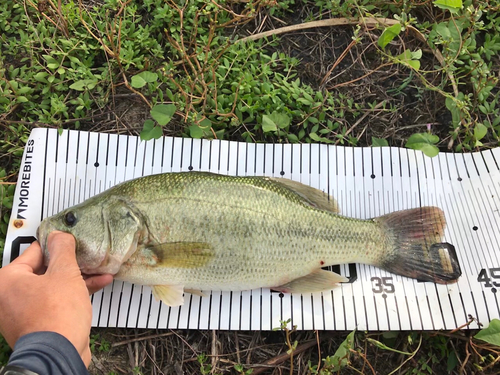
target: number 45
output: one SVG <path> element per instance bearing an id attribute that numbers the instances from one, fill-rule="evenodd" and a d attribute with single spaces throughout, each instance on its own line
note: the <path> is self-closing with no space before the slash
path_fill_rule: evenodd
<path id="1" fill-rule="evenodd" d="M 491 282 L 492 279 L 499 280 L 500 280 L 500 268 L 490 268 L 487 270 L 482 268 L 477 278 L 478 283 L 479 282 L 484 282 L 485 284 L 484 286 L 489 288 L 490 287 L 494 286 L 496 287 L 500 287 L 500 283 L 495 281 Z M 488 272 L 489 270 L 489 274 L 488 276 Z"/>

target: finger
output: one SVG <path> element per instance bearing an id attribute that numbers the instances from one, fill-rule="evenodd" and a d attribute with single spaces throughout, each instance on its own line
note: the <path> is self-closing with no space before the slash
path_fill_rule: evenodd
<path id="1" fill-rule="evenodd" d="M 88 291 L 89 289 L 89 294 L 92 294 L 98 291 L 108 285 L 113 281 L 113 276 L 110 274 L 105 274 L 101 275 L 96 275 L 90 276 L 84 280 L 86 284 Z"/>
<path id="2" fill-rule="evenodd" d="M 54 231 L 49 234 L 47 241 L 47 249 L 49 253 L 49 264 L 47 270 L 48 273 L 58 272 L 62 271 L 66 272 L 74 268 L 79 269 L 76 260 L 76 256 L 75 252 L 76 246 L 74 237 L 70 234 L 58 231 Z"/>
<path id="3" fill-rule="evenodd" d="M 35 273 L 40 273 L 43 268 L 43 256 L 39 242 L 35 241 L 17 258 L 10 264 L 20 266 L 26 266 L 30 272 Z"/>

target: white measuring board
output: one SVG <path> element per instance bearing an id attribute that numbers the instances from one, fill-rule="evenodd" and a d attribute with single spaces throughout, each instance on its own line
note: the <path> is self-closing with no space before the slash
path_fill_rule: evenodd
<path id="1" fill-rule="evenodd" d="M 72 131 L 64 131 L 61 136 L 55 129 L 33 129 L 24 152 L 4 254 L 3 265 L 8 264 L 33 241 L 38 225 L 42 219 L 80 202 L 120 182 L 155 173 L 185 171 L 207 171 L 231 175 L 257 175 L 289 178 L 317 188 L 332 195 L 338 202 L 343 215 L 362 219 L 374 217 L 398 210 L 429 205 L 437 206 L 444 210 L 447 221 L 444 240 L 455 246 L 463 274 L 457 284 L 443 285 L 418 281 L 394 275 L 371 266 L 352 264 L 333 266 L 334 270 L 349 278 L 348 282 L 331 291 L 309 294 L 282 294 L 263 289 L 238 292 L 211 292 L 203 297 L 186 293 L 184 306 L 171 308 L 155 300 L 149 287 L 115 281 L 103 290 L 93 295 L 93 326 L 105 327 L 174 328 L 241 330 L 269 330 L 280 326 L 280 320 L 291 319 L 298 329 L 341 330 L 423 330 L 453 329 L 467 322 L 470 314 L 486 326 L 492 318 L 500 318 L 500 310 L 497 290 L 500 286 L 500 153 L 498 149 L 469 154 L 442 153 L 431 159 L 417 151 L 398 148 L 357 148 L 311 144 L 253 144 L 215 140 L 211 141 L 168 137 L 146 142 L 132 136 Z"/>

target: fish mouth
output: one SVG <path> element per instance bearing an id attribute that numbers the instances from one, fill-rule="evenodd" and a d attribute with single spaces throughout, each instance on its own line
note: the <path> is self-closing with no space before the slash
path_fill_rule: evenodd
<path id="1" fill-rule="evenodd" d="M 81 271 L 81 275 L 84 280 L 86 280 L 94 276 L 98 276 L 103 274 L 86 273 Z"/>
<path id="2" fill-rule="evenodd" d="M 48 263 L 47 241 L 48 235 L 48 231 L 43 229 L 44 223 L 42 222 L 37 229 L 36 233 L 36 237 L 40 245 L 42 252 L 44 256 L 44 262 L 46 266 Z"/>

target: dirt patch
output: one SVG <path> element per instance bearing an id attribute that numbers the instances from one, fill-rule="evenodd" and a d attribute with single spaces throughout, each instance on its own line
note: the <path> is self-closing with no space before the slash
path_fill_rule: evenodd
<path id="1" fill-rule="evenodd" d="M 93 337 L 99 336 L 95 343 L 90 373 L 98 375 L 119 374 L 260 374 L 361 374 L 460 374 L 498 374 L 498 366 L 485 366 L 480 371 L 476 366 L 481 360 L 479 354 L 483 355 L 493 348 L 487 345 L 479 346 L 471 344 L 471 338 L 468 332 L 444 333 L 423 333 L 393 332 L 389 334 L 357 332 L 348 355 L 348 365 L 338 372 L 332 369 L 334 354 L 350 332 L 305 331 L 291 332 L 289 338 L 290 343 L 295 346 L 292 357 L 287 341 L 287 333 L 283 331 L 259 332 L 238 331 L 232 332 L 224 331 L 174 330 L 161 331 L 129 329 L 93 329 Z M 456 358 L 457 362 L 455 371 L 449 371 L 449 366 Z M 385 345 L 399 352 L 385 349 L 380 345 Z M 101 350 L 103 343 L 107 346 L 105 350 Z"/>
<path id="2" fill-rule="evenodd" d="M 426 131 L 429 127 L 444 140 L 448 137 L 450 117 L 442 96 L 435 92 L 425 88 L 420 78 L 408 68 L 398 64 L 392 64 L 379 53 L 376 42 L 380 33 L 378 30 L 363 30 L 356 38 L 353 27 L 320 28 L 282 35 L 278 49 L 302 61 L 298 73 L 301 80 L 317 89 L 324 90 L 351 98 L 360 108 L 364 108 L 363 115 L 353 117 L 348 114 L 343 120 L 352 135 L 359 139 L 358 146 L 371 146 L 373 137 L 387 139 L 390 145 L 403 146 L 407 138 L 413 133 Z M 433 54 L 428 51 L 421 58 L 422 70 L 430 70 L 439 63 Z M 405 40 L 404 48 L 412 50 L 421 49 L 425 51 L 427 46 L 409 34 Z M 395 43 L 386 49 L 394 56 L 402 53 L 404 45 Z M 438 81 L 442 78 L 437 72 L 431 80 Z"/>

